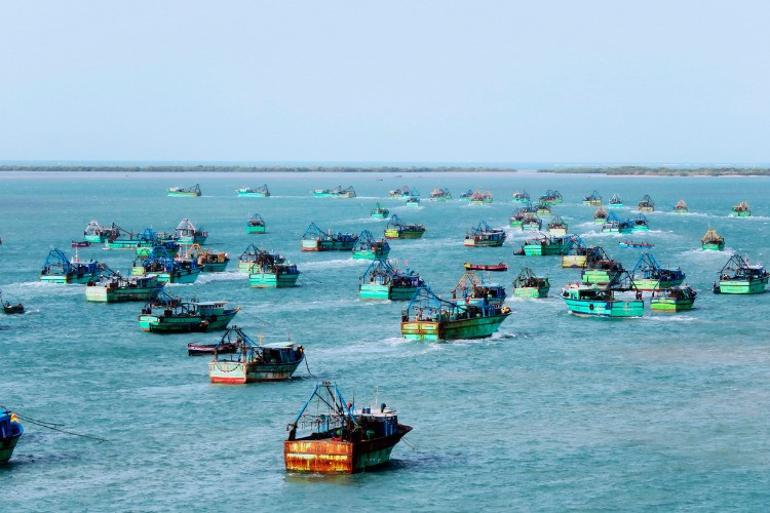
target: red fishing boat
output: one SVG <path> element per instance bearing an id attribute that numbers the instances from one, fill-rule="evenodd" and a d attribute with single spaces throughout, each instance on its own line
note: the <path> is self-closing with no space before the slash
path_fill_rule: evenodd
<path id="1" fill-rule="evenodd" d="M 500 272 L 504 272 L 508 270 L 508 266 L 503 262 L 496 264 L 476 264 L 467 262 L 463 264 L 466 270 L 479 271 Z"/>

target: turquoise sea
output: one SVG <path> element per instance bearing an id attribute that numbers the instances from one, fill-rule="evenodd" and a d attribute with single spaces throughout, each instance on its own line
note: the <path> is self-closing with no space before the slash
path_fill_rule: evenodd
<path id="1" fill-rule="evenodd" d="M 726 237 L 728 248 L 770 265 L 770 178 L 640 178 L 519 173 L 457 174 L 150 174 L 4 173 L 0 175 L 0 286 L 6 297 L 24 302 L 27 315 L 0 317 L 0 402 L 27 415 L 108 439 L 104 444 L 28 425 L 10 465 L 0 469 L 0 511 L 19 513 L 49 511 L 137 512 L 208 511 L 572 511 L 766 511 L 770 500 L 770 343 L 767 326 L 770 294 L 742 297 L 714 296 L 709 288 L 729 254 L 701 252 L 698 240 L 710 226 Z M 187 297 L 228 300 L 242 307 L 234 323 L 271 341 L 290 337 L 305 346 L 312 378 L 303 367 L 292 382 L 218 387 L 207 382 L 207 358 L 189 358 L 184 347 L 191 341 L 215 343 L 218 334 L 160 336 L 139 331 L 136 319 L 142 304 L 86 304 L 83 286 L 42 285 L 36 277 L 50 247 L 66 249 L 91 219 L 132 229 L 173 229 L 183 216 L 210 231 L 208 246 L 229 251 L 234 261 L 251 241 L 287 255 L 302 270 L 301 288 L 282 290 L 249 289 L 246 277 L 235 272 L 203 275 L 195 285 L 171 285 L 171 292 Z M 699 295 L 693 312 L 618 321 L 570 317 L 558 295 L 562 285 L 578 277 L 578 271 L 560 269 L 558 257 L 526 258 L 511 255 L 527 234 L 511 231 L 503 248 L 469 250 L 462 245 L 463 234 L 482 219 L 494 226 L 507 226 L 513 191 L 525 189 L 534 197 L 553 187 L 562 192 L 566 202 L 553 210 L 569 222 L 571 230 L 633 267 L 640 251 L 617 248 L 619 236 L 600 235 L 581 199 L 595 188 L 607 199 L 616 192 L 631 206 L 647 192 L 660 210 L 648 216 L 651 232 L 631 237 L 655 242 L 654 254 L 664 266 L 681 266 Z M 337 230 L 382 232 L 385 223 L 367 217 L 378 200 L 404 219 L 424 223 L 428 230 L 423 240 L 392 242 L 391 258 L 420 272 L 436 293 L 447 295 L 461 275 L 463 261 L 507 262 L 512 271 L 494 277 L 507 286 L 525 264 L 552 279 L 551 297 L 541 301 L 509 300 L 513 313 L 494 337 L 484 340 L 437 343 L 406 342 L 399 336 L 400 303 L 366 303 L 357 299 L 358 277 L 368 265 L 343 253 L 301 254 L 299 240 L 309 221 Z M 378 471 L 339 477 L 286 475 L 281 450 L 286 428 L 318 380 L 335 380 L 359 405 L 372 399 L 378 386 L 380 399 L 399 410 L 400 421 L 415 428 L 394 451 L 392 465 Z M 433 187 L 448 187 L 456 198 L 469 187 L 493 191 L 495 203 L 485 207 L 424 201 L 418 210 L 386 198 L 387 191 L 403 184 L 417 188 L 426 199 Z M 79 254 L 127 272 L 133 253 L 86 248 Z M 360 196 L 352 200 L 313 199 L 312 188 L 353 185 Z M 202 198 L 167 198 L 166 187 L 198 183 L 204 189 Z M 236 198 L 237 186 L 268 184 L 274 196 L 268 199 Z M 269 235 L 246 236 L 243 225 L 254 211 L 266 218 Z M 755 215 L 749 219 L 727 218 L 730 206 L 748 200 Z M 670 211 L 680 197 L 688 201 L 692 214 L 676 215 Z"/>

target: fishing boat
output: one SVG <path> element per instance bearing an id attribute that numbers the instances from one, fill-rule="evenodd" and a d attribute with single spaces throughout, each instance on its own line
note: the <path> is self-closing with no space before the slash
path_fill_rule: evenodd
<path id="1" fill-rule="evenodd" d="M 630 223 L 621 221 L 619 217 L 613 212 L 612 212 L 607 215 L 604 221 L 601 231 L 603 233 L 619 233 L 622 228 L 626 230 L 630 234 L 632 227 Z"/>
<path id="2" fill-rule="evenodd" d="M 40 281 L 47 283 L 66 284 L 85 284 L 91 281 L 98 279 L 99 275 L 105 268 L 104 264 L 91 260 L 86 263 L 80 261 L 77 251 L 72 259 L 68 258 L 60 249 L 53 249 L 49 251 L 40 274 Z"/>
<path id="3" fill-rule="evenodd" d="M 538 216 L 542 218 L 543 217 L 551 216 L 552 212 L 551 207 L 549 203 L 541 202 L 535 207 L 535 211 Z"/>
<path id="4" fill-rule="evenodd" d="M 246 225 L 246 234 L 262 234 L 266 233 L 266 225 L 264 220 L 258 213 L 254 213 L 249 219 Z"/>
<path id="5" fill-rule="evenodd" d="M 501 308 L 507 295 L 504 287 L 499 285 L 487 284 L 473 271 L 466 270 L 457 283 L 451 293 L 452 301 L 457 302 L 461 302 L 466 305 L 471 305 L 483 307 L 489 306 Z"/>
<path id="6" fill-rule="evenodd" d="M 631 272 L 633 283 L 636 289 L 642 291 L 651 291 L 669 289 L 681 285 L 686 277 L 685 273 L 680 269 L 667 269 L 662 267 L 651 253 L 645 252 L 640 257 L 636 265 Z"/>
<path id="7" fill-rule="evenodd" d="M 234 326 L 227 329 L 220 340 L 218 346 L 227 347 L 234 345 L 238 348 L 233 353 L 215 351 L 213 357 L 208 366 L 209 378 L 212 383 L 229 384 L 242 384 L 266 381 L 281 381 L 290 379 L 299 365 L 305 358 L 303 346 L 290 341 L 264 344 L 261 337 L 258 343 L 250 337 L 239 327 Z"/>
<path id="8" fill-rule="evenodd" d="M 487 191 L 475 191 L 472 195 L 470 199 L 470 204 L 477 206 L 485 205 L 493 203 L 493 196 L 491 192 Z"/>
<path id="9" fill-rule="evenodd" d="M 523 298 L 547 298 L 550 287 L 549 279 L 545 277 L 537 277 L 531 269 L 525 267 L 513 281 L 513 296 Z"/>
<path id="10" fill-rule="evenodd" d="M 410 300 L 419 288 L 425 286 L 425 283 L 418 273 L 408 269 L 401 271 L 396 268 L 387 260 L 375 260 L 359 279 L 359 295 L 360 299 L 403 301 Z"/>
<path id="11" fill-rule="evenodd" d="M 343 188 L 340 184 L 336 187 L 331 189 L 315 189 L 313 192 L 314 197 L 319 198 L 327 198 L 348 199 L 355 198 L 356 194 L 355 189 L 351 186 Z"/>
<path id="12" fill-rule="evenodd" d="M 608 212 L 604 208 L 600 206 L 593 214 L 594 224 L 604 224 L 608 217 Z"/>
<path id="13" fill-rule="evenodd" d="M 90 247 L 92 243 L 85 241 L 74 241 L 74 239 L 71 243 L 71 247 L 74 248 L 81 248 Z"/>
<path id="14" fill-rule="evenodd" d="M 188 356 L 202 356 L 206 355 L 210 356 L 216 353 L 221 354 L 229 354 L 234 353 L 238 350 L 238 346 L 234 343 L 226 344 L 208 344 L 188 343 L 187 346 L 188 352 Z"/>
<path id="15" fill-rule="evenodd" d="M 702 245 L 702 249 L 708 251 L 720 251 L 724 250 L 725 246 L 725 238 L 718 234 L 716 230 L 709 228 L 704 235 L 701 240 Z"/>
<path id="16" fill-rule="evenodd" d="M 501 247 L 506 239 L 506 234 L 504 230 L 490 227 L 483 219 L 478 225 L 466 233 L 464 240 L 464 246 L 469 247 Z"/>
<path id="17" fill-rule="evenodd" d="M 610 209 L 624 208 L 624 205 L 622 200 L 619 195 L 615 194 L 613 194 L 610 200 L 608 205 Z"/>
<path id="18" fill-rule="evenodd" d="M 678 214 L 684 214 L 689 213 L 689 209 L 687 204 L 684 199 L 680 199 L 675 205 L 673 211 Z"/>
<path id="19" fill-rule="evenodd" d="M 406 201 L 406 206 L 408 207 L 415 208 L 419 208 L 420 206 L 420 200 L 419 196 L 410 196 Z"/>
<path id="20" fill-rule="evenodd" d="M 162 283 L 192 283 L 196 281 L 201 271 L 194 260 L 189 259 L 179 260 L 174 258 L 161 246 L 155 246 L 148 257 L 139 257 L 135 259 L 132 268 L 132 276 L 145 276 L 153 274 L 158 276 L 158 280 Z"/>
<path id="21" fill-rule="evenodd" d="M 652 312 L 669 312 L 673 313 L 683 311 L 687 311 L 692 309 L 697 295 L 696 291 L 688 286 L 678 286 L 658 292 L 654 290 L 650 303 Z"/>
<path id="22" fill-rule="evenodd" d="M 208 232 L 207 232 L 201 228 L 197 228 L 188 218 L 183 218 L 177 226 L 175 230 L 178 244 L 204 244 L 208 236 Z"/>
<path id="23" fill-rule="evenodd" d="M 289 262 L 282 255 L 255 248 L 257 254 L 247 270 L 249 274 L 249 283 L 251 287 L 258 288 L 284 288 L 295 287 L 300 274 L 301 274 L 296 265 Z"/>
<path id="24" fill-rule="evenodd" d="M 12 456 L 17 443 L 24 433 L 24 427 L 20 422 L 16 414 L 0 406 L 0 465 L 8 463 Z"/>
<path id="25" fill-rule="evenodd" d="M 571 244 L 569 237 L 557 237 L 544 234 L 541 234 L 534 238 L 525 240 L 521 249 L 513 254 L 528 256 L 541 256 L 562 255 L 566 254 Z"/>
<path id="26" fill-rule="evenodd" d="M 466 262 L 464 264 L 464 269 L 471 271 L 501 272 L 504 272 L 508 270 L 508 265 L 502 262 L 495 264 L 477 264 Z"/>
<path id="27" fill-rule="evenodd" d="M 593 247 L 587 247 L 581 238 L 573 234 L 570 238 L 570 243 L 568 248 L 561 258 L 561 268 L 585 268 L 589 253 L 593 250 Z"/>
<path id="28" fill-rule="evenodd" d="M 155 247 L 162 247 L 170 256 L 175 257 L 181 246 L 172 240 L 161 241 L 157 238 L 153 243 L 149 240 L 140 243 L 136 248 L 135 253 L 137 257 L 146 257 L 150 255 Z"/>
<path id="29" fill-rule="evenodd" d="M 602 196 L 595 190 L 588 195 L 583 198 L 583 205 L 590 206 L 601 206 L 602 202 Z"/>
<path id="30" fill-rule="evenodd" d="M 649 227 L 647 218 L 641 212 L 633 218 L 627 221 L 627 224 L 630 224 L 630 232 L 633 233 L 641 232 L 645 232 L 649 231 Z M 625 231 L 621 225 L 620 233 L 629 233 Z"/>
<path id="31" fill-rule="evenodd" d="M 718 281 L 713 284 L 713 292 L 717 294 L 751 294 L 764 293 L 768 282 L 768 273 L 763 266 L 759 264 L 751 265 L 747 258 L 736 253 L 732 255 L 720 271 Z"/>
<path id="32" fill-rule="evenodd" d="M 23 314 L 25 311 L 24 306 L 20 303 L 13 304 L 5 299 L 0 290 L 0 305 L 2 303 L 3 313 L 8 315 L 19 314 Z"/>
<path id="33" fill-rule="evenodd" d="M 263 252 L 253 243 L 248 245 L 246 249 L 240 254 L 238 261 L 238 271 L 244 273 L 250 273 L 252 266 L 258 263 L 260 256 Z"/>
<path id="34" fill-rule="evenodd" d="M 139 325 L 142 331 L 162 334 L 213 331 L 224 330 L 239 311 L 239 307 L 229 308 L 227 302 L 221 301 L 202 302 L 193 300 L 185 301 L 180 298 L 170 296 L 162 291 L 157 298 L 147 303 L 138 318 Z"/>
<path id="35" fill-rule="evenodd" d="M 370 217 L 376 219 L 387 219 L 390 214 L 389 209 L 382 207 L 378 201 L 375 208 L 370 211 Z"/>
<path id="36" fill-rule="evenodd" d="M 84 230 L 83 242 L 94 243 L 103 243 L 113 237 L 117 237 L 119 233 L 115 224 L 107 228 L 103 227 L 95 220 L 91 220 Z"/>
<path id="37" fill-rule="evenodd" d="M 531 200 L 530 199 L 530 195 L 525 191 L 517 191 L 512 194 L 512 201 L 515 203 L 529 204 Z"/>
<path id="38" fill-rule="evenodd" d="M 404 185 L 393 190 L 390 190 L 388 194 L 389 197 L 395 199 L 407 199 L 412 196 L 412 192 L 408 186 Z"/>
<path id="39" fill-rule="evenodd" d="M 437 296 L 428 287 L 421 287 L 416 293 L 407 307 L 402 313 L 401 332 L 403 337 L 409 340 L 430 341 L 484 338 L 491 336 L 496 333 L 504 320 L 510 315 L 511 311 L 508 306 L 478 305 L 443 300 Z"/>
<path id="40" fill-rule="evenodd" d="M 194 186 L 190 187 L 169 187 L 167 194 L 170 197 L 198 197 L 202 195 L 201 190 L 199 185 L 195 184 Z"/>
<path id="41" fill-rule="evenodd" d="M 560 192 L 556 190 L 552 190 L 548 189 L 545 194 L 539 197 L 539 202 L 543 204 L 551 205 L 555 205 L 563 203 L 563 198 Z"/>
<path id="42" fill-rule="evenodd" d="M 653 212 L 655 209 L 655 204 L 649 195 L 645 194 L 639 202 L 637 207 L 640 212 Z"/>
<path id="43" fill-rule="evenodd" d="M 135 276 L 123 277 L 120 273 L 108 269 L 98 281 L 89 282 L 86 287 L 85 294 L 86 300 L 90 302 L 103 302 L 107 303 L 137 301 L 142 301 L 146 302 L 156 298 L 163 288 L 165 283 L 159 282 L 157 275 Z"/>
<path id="44" fill-rule="evenodd" d="M 581 274 L 581 282 L 585 284 L 589 284 L 605 285 L 611 282 L 624 272 L 624 268 L 620 262 L 611 258 L 601 246 L 595 246 L 588 252 L 585 267 Z"/>
<path id="45" fill-rule="evenodd" d="M 157 241 L 156 233 L 150 227 L 138 233 L 135 233 L 124 229 L 117 225 L 113 224 L 112 228 L 113 230 L 105 241 L 105 249 L 129 249 L 134 250 L 139 247 L 152 247 Z"/>
<path id="46" fill-rule="evenodd" d="M 514 212 L 509 219 L 509 226 L 515 228 L 522 228 L 523 223 L 527 215 L 533 212 L 532 206 L 528 204 L 527 206 L 521 207 Z"/>
<path id="47" fill-rule="evenodd" d="M 410 224 L 402 223 L 399 217 L 395 214 L 391 216 L 385 229 L 384 234 L 385 238 L 390 239 L 418 239 L 422 237 L 426 230 L 425 226 L 420 224 Z"/>
<path id="48" fill-rule="evenodd" d="M 452 199 L 452 194 L 448 189 L 444 188 L 434 188 L 431 193 L 430 198 L 433 201 L 446 201 Z"/>
<path id="49" fill-rule="evenodd" d="M 358 409 L 344 398 L 337 386 L 327 381 L 317 384 L 313 392 L 289 427 L 288 439 L 284 443 L 284 454 L 285 470 L 292 472 L 305 472 L 325 474 L 352 474 L 381 466 L 389 463 L 393 447 L 413 428 L 399 423 L 397 412 L 382 403 L 375 408 L 365 407 Z M 303 430 L 298 437 L 297 429 Z"/>
<path id="50" fill-rule="evenodd" d="M 271 194 L 266 184 L 255 188 L 247 187 L 242 187 L 237 190 L 238 197 L 247 197 L 262 198 L 266 198 L 271 196 Z"/>
<path id="51" fill-rule="evenodd" d="M 221 272 L 225 271 L 230 260 L 229 254 L 225 252 L 202 247 L 198 244 L 193 244 L 189 246 L 185 246 L 184 252 L 176 257 L 176 260 L 183 262 L 187 260 L 194 260 L 197 267 L 204 273 L 213 272 Z"/>
<path id="52" fill-rule="evenodd" d="M 542 221 L 535 213 L 531 212 L 526 212 L 522 221 L 521 228 L 524 231 L 540 231 L 543 225 Z"/>
<path id="53" fill-rule="evenodd" d="M 736 205 L 732 207 L 730 215 L 732 217 L 749 217 L 752 215 L 749 205 L 746 201 L 742 201 Z"/>
<path id="54" fill-rule="evenodd" d="M 464 201 L 470 201 L 472 196 L 473 196 L 473 190 L 469 189 L 462 193 L 459 200 Z"/>
<path id="55" fill-rule="evenodd" d="M 635 290 L 629 279 L 622 280 L 619 276 L 612 282 L 602 286 L 595 284 L 576 283 L 569 285 L 563 289 L 562 296 L 570 313 L 580 317 L 602 317 L 623 319 L 644 316 L 644 303 L 641 297 L 641 292 Z"/>
<path id="56" fill-rule="evenodd" d="M 652 243 L 647 241 L 634 241 L 629 239 L 625 239 L 618 242 L 619 247 L 623 248 L 642 249 L 652 248 L 656 246 Z"/>
<path id="57" fill-rule="evenodd" d="M 567 235 L 568 225 L 561 217 L 557 215 L 547 224 L 547 234 L 554 236 L 563 236 Z"/>
<path id="58" fill-rule="evenodd" d="M 386 239 L 375 239 L 372 233 L 368 230 L 364 230 L 358 235 L 358 240 L 353 250 L 352 257 L 356 259 L 373 260 L 386 258 L 390 251 L 390 247 Z"/>
<path id="59" fill-rule="evenodd" d="M 301 251 L 306 252 L 333 251 L 352 251 L 357 242 L 358 238 L 355 234 L 338 232 L 334 234 L 331 229 L 324 232 L 312 221 L 303 235 L 301 242 Z"/>

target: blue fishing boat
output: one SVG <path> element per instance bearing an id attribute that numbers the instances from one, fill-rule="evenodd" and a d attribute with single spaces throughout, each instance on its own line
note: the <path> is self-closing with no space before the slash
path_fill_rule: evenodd
<path id="1" fill-rule="evenodd" d="M 504 287 L 500 285 L 487 284 L 473 271 L 466 271 L 461 277 L 451 292 L 452 300 L 467 305 L 482 306 L 489 305 L 496 307 L 502 307 L 506 296 L 506 291 Z"/>
<path id="2" fill-rule="evenodd" d="M 667 289 L 681 285 L 686 277 L 685 273 L 680 269 L 667 269 L 662 267 L 651 253 L 644 252 L 640 257 L 631 274 L 634 286 L 641 291 L 651 291 Z"/>
<path id="3" fill-rule="evenodd" d="M 161 246 L 155 246 L 147 257 L 141 258 L 137 258 L 134 262 L 132 268 L 132 276 L 144 276 L 152 274 L 156 274 L 160 283 L 192 283 L 196 281 L 201 271 L 196 262 L 191 259 L 181 260 L 175 259 Z"/>
<path id="4" fill-rule="evenodd" d="M 58 249 L 53 249 L 49 251 L 40 274 L 40 280 L 45 283 L 68 284 L 85 284 L 91 281 L 98 280 L 100 274 L 105 268 L 104 264 L 91 260 L 88 262 L 80 262 L 76 248 L 75 256 L 71 259 Z"/>
<path id="5" fill-rule="evenodd" d="M 369 230 L 364 230 L 358 235 L 358 240 L 353 250 L 352 255 L 354 259 L 358 259 L 373 260 L 386 258 L 390 251 L 390 246 L 386 239 L 376 239 Z"/>
<path id="6" fill-rule="evenodd" d="M 20 422 L 16 414 L 4 408 L 0 407 L 0 464 L 6 464 L 10 459 L 19 440 L 24 433 L 24 427 Z"/>

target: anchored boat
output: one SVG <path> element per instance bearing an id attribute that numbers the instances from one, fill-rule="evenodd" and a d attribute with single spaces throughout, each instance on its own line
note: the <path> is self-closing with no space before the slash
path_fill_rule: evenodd
<path id="1" fill-rule="evenodd" d="M 444 300 L 435 295 L 428 287 L 421 287 L 417 292 L 407 307 L 402 313 L 401 332 L 403 337 L 410 340 L 423 340 L 428 341 L 449 340 L 483 338 L 491 336 L 496 333 L 502 323 L 511 313 L 510 308 L 490 305 L 467 305 Z"/>
<path id="2" fill-rule="evenodd" d="M 464 264 L 464 269 L 471 271 L 503 272 L 508 271 L 508 266 L 503 262 L 495 264 L 477 264 L 466 262 Z"/>
<path id="3" fill-rule="evenodd" d="M 649 227 L 647 218 L 641 212 L 639 214 L 627 222 L 631 225 L 631 232 L 634 233 L 641 232 L 645 232 L 649 231 Z M 625 233 L 621 228 L 621 233 Z"/>
<path id="4" fill-rule="evenodd" d="M 433 201 L 446 201 L 452 199 L 452 195 L 448 189 L 444 188 L 434 188 L 431 193 L 430 198 Z"/>
<path id="5" fill-rule="evenodd" d="M 121 273 L 109 270 L 97 281 L 89 282 L 86 287 L 85 294 L 86 300 L 92 302 L 103 302 L 107 303 L 137 301 L 150 301 L 157 297 L 164 287 L 164 283 L 160 282 L 156 275 L 122 277 Z"/>
<path id="6" fill-rule="evenodd" d="M 655 204 L 649 195 L 645 194 L 639 202 L 638 205 L 638 210 L 641 212 L 653 212 L 655 209 Z"/>
<path id="7" fill-rule="evenodd" d="M 540 256 L 563 255 L 567 253 L 571 245 L 571 241 L 569 237 L 556 237 L 544 234 L 540 234 L 538 237 L 525 240 L 521 249 L 514 253 L 515 255 L 534 256 Z"/>
<path id="8" fill-rule="evenodd" d="M 534 210 L 530 204 L 527 204 L 526 206 L 518 208 L 509 219 L 509 226 L 515 228 L 522 228 L 524 222 L 528 214 L 534 213 Z"/>
<path id="9" fill-rule="evenodd" d="M 673 209 L 675 213 L 680 214 L 684 214 L 689 213 L 689 209 L 687 204 L 684 199 L 680 199 L 675 205 Z"/>
<path id="10" fill-rule="evenodd" d="M 132 276 L 144 276 L 152 274 L 157 275 L 158 279 L 161 283 L 192 283 L 196 281 L 201 271 L 194 260 L 187 259 L 183 260 L 176 260 L 161 246 L 156 246 L 146 258 L 137 258 L 134 262 L 132 268 Z"/>
<path id="11" fill-rule="evenodd" d="M 583 205 L 592 206 L 601 206 L 602 202 L 602 197 L 595 189 L 592 193 L 588 195 L 583 198 Z"/>
<path id="12" fill-rule="evenodd" d="M 327 380 L 317 386 L 292 423 L 288 425 L 289 435 L 284 444 L 285 470 L 295 472 L 309 472 L 327 474 L 350 474 L 388 464 L 393 447 L 413 428 L 398 423 L 397 412 L 382 403 L 375 408 L 365 407 L 357 410 L 352 402 L 347 402 L 337 387 Z M 297 435 L 298 428 L 309 432 Z"/>
<path id="13" fill-rule="evenodd" d="M 470 201 L 472 196 L 473 196 L 473 190 L 469 189 L 462 193 L 459 200 L 464 201 Z"/>
<path id="14" fill-rule="evenodd" d="M 254 248 L 256 252 L 253 262 L 249 266 L 247 270 L 249 274 L 249 283 L 251 287 L 260 288 L 284 288 L 295 287 L 300 274 L 301 274 L 296 265 L 288 262 L 282 255 Z"/>
<path id="15" fill-rule="evenodd" d="M 99 275 L 105 268 L 104 264 L 91 260 L 86 263 L 80 262 L 77 251 L 72 259 L 68 258 L 60 249 L 53 249 L 49 251 L 40 274 L 40 280 L 47 283 L 68 284 L 84 284 L 97 279 Z"/>
<path id="16" fill-rule="evenodd" d="M 348 233 L 338 232 L 334 235 L 330 229 L 326 232 L 323 231 L 312 221 L 303 235 L 301 243 L 301 250 L 305 252 L 332 251 L 352 251 L 358 239 L 356 235 Z"/>
<path id="17" fill-rule="evenodd" d="M 152 229 L 148 228 L 138 234 L 124 229 L 114 224 L 112 224 L 112 231 L 106 240 L 105 249 L 135 249 L 141 247 L 152 247 L 157 241 L 157 235 Z"/>
<path id="18" fill-rule="evenodd" d="M 264 220 L 258 213 L 254 213 L 250 218 L 247 223 L 246 228 L 246 234 L 262 234 L 266 233 L 266 225 Z"/>
<path id="19" fill-rule="evenodd" d="M 732 217 L 751 217 L 751 212 L 748 202 L 742 201 L 736 205 L 732 207 L 730 215 Z"/>
<path id="20" fill-rule="evenodd" d="M 568 225 L 561 217 L 557 215 L 547 224 L 547 231 L 549 235 L 554 236 L 560 236 L 562 237 L 567 235 Z"/>
<path id="21" fill-rule="evenodd" d="M 632 277 L 635 288 L 641 291 L 651 291 L 668 289 L 682 284 L 686 276 L 684 272 L 680 269 L 666 269 L 660 266 L 660 265 L 652 254 L 645 252 L 640 257 L 636 265 L 631 272 Z"/>
<path id="22" fill-rule="evenodd" d="M 513 296 L 523 298 L 543 298 L 547 297 L 550 287 L 549 279 L 545 277 L 537 277 L 531 269 L 525 267 L 513 281 Z"/>
<path id="23" fill-rule="evenodd" d="M 722 236 L 718 234 L 716 230 L 709 228 L 702 238 L 701 241 L 703 250 L 714 251 L 722 251 L 725 246 L 725 240 Z"/>
<path id="24" fill-rule="evenodd" d="M 408 224 L 402 223 L 399 217 L 394 214 L 391 217 L 385 229 L 384 236 L 388 239 L 418 239 L 422 237 L 426 230 L 425 226 L 420 224 Z"/>
<path id="25" fill-rule="evenodd" d="M 4 299 L 1 290 L 0 292 L 0 304 L 2 304 L 3 312 L 5 314 L 11 315 L 14 314 L 23 314 L 25 311 L 24 306 L 20 303 L 14 304 Z"/>
<path id="26" fill-rule="evenodd" d="M 183 255 L 176 257 L 176 260 L 183 263 L 188 260 L 193 260 L 198 268 L 203 272 L 221 272 L 225 271 L 230 260 L 229 254 L 225 252 L 201 247 L 198 243 L 186 247 Z"/>
<path id="27" fill-rule="evenodd" d="M 404 185 L 393 190 L 389 191 L 388 196 L 394 199 L 407 199 L 412 196 L 412 192 L 408 186 Z"/>
<path id="28" fill-rule="evenodd" d="M 266 198 L 272 196 L 266 184 L 255 188 L 245 187 L 240 187 L 237 191 L 239 197 L 245 197 Z"/>
<path id="29" fill-rule="evenodd" d="M 644 313 L 644 303 L 641 297 L 641 292 L 636 290 L 626 272 L 626 279 L 624 280 L 619 276 L 609 284 L 602 286 L 595 284 L 589 284 L 582 283 L 569 285 L 563 289 L 562 295 L 570 313 L 577 316 L 593 316 L 615 318 L 641 317 Z"/>
<path id="30" fill-rule="evenodd" d="M 389 209 L 382 207 L 378 201 L 375 208 L 370 212 L 370 217 L 376 219 L 384 219 L 388 218 L 389 214 L 390 214 Z"/>
<path id="31" fill-rule="evenodd" d="M 529 204 L 531 200 L 530 199 L 530 195 L 525 191 L 517 191 L 512 194 L 512 201 L 515 203 Z"/>
<path id="32" fill-rule="evenodd" d="M 683 311 L 687 311 L 692 309 L 697 295 L 696 291 L 688 286 L 678 286 L 658 292 L 654 290 L 650 305 L 653 312 L 669 312 L 673 313 Z"/>
<path id="33" fill-rule="evenodd" d="M 493 203 L 493 196 L 491 192 L 487 191 L 475 191 L 470 198 L 470 204 L 478 206 L 485 205 Z"/>
<path id="34" fill-rule="evenodd" d="M 386 239 L 375 239 L 372 233 L 368 230 L 364 230 L 358 235 L 358 240 L 352 254 L 354 259 L 362 259 L 369 260 L 382 259 L 386 258 L 390 251 L 390 247 Z"/>
<path id="35" fill-rule="evenodd" d="M 194 186 L 190 187 L 170 187 L 168 190 L 168 197 L 198 197 L 202 195 L 201 190 L 199 185 L 195 184 Z"/>
<path id="36" fill-rule="evenodd" d="M 522 231 L 540 231 L 543 225 L 542 221 L 534 212 L 528 212 L 524 214 L 521 226 Z"/>
<path id="37" fill-rule="evenodd" d="M 332 189 L 315 189 L 313 192 L 314 197 L 319 198 L 331 198 L 346 199 L 355 198 L 356 194 L 355 189 L 351 186 L 344 188 L 339 184 L 338 186 Z"/>
<path id="38" fill-rule="evenodd" d="M 418 208 L 420 207 L 420 200 L 419 196 L 414 195 L 416 196 L 410 196 L 406 201 L 406 205 L 407 207 Z"/>
<path id="39" fill-rule="evenodd" d="M 616 208 L 624 208 L 624 205 L 622 200 L 619 195 L 615 194 L 613 194 L 609 202 L 609 208 L 613 209 Z"/>
<path id="40" fill-rule="evenodd" d="M 552 215 L 552 210 L 550 204 L 542 201 L 535 207 L 536 214 L 540 217 L 547 217 Z"/>
<path id="41" fill-rule="evenodd" d="M 10 411 L 0 407 L 0 464 L 6 464 L 10 459 L 19 440 L 24 433 L 24 429 L 16 414 Z"/>
<path id="42" fill-rule="evenodd" d="M 209 234 L 201 228 L 197 228 L 188 218 L 183 218 L 175 229 L 177 236 L 177 240 L 178 244 L 204 244 Z"/>
<path id="43" fill-rule="evenodd" d="M 163 334 L 174 333 L 201 332 L 223 330 L 239 311 L 239 307 L 229 308 L 227 302 L 221 301 L 206 302 L 192 301 L 185 301 L 176 297 L 172 297 L 162 291 L 155 300 L 147 303 L 138 318 L 140 327 L 143 331 Z"/>
<path id="44" fill-rule="evenodd" d="M 589 253 L 594 249 L 591 247 L 587 247 L 581 238 L 573 234 L 570 238 L 570 246 L 562 256 L 561 263 L 561 268 L 585 268 Z"/>
<path id="45" fill-rule="evenodd" d="M 465 234 L 464 246 L 469 247 L 501 247 L 506 239 L 506 234 L 504 230 L 500 229 L 495 229 L 489 226 L 483 219 L 478 225 Z"/>
<path id="46" fill-rule="evenodd" d="M 359 279 L 359 298 L 364 299 L 403 301 L 411 299 L 419 288 L 426 285 L 419 274 L 408 269 L 401 271 L 397 270 L 388 260 L 375 260 Z"/>
<path id="47" fill-rule="evenodd" d="M 552 190 L 548 189 L 545 194 L 539 197 L 539 202 L 543 204 L 550 205 L 555 205 L 563 203 L 563 198 L 560 192 L 556 190 Z"/>
<path id="48" fill-rule="evenodd" d="M 102 243 L 112 238 L 116 238 L 119 234 L 119 230 L 114 223 L 108 228 L 103 227 L 95 220 L 91 220 L 86 227 L 84 231 L 83 241 L 90 243 Z"/>
<path id="49" fill-rule="evenodd" d="M 606 211 L 603 207 L 599 207 L 593 214 L 594 224 L 605 224 L 607 220 L 608 216 L 607 209 Z"/>
<path id="50" fill-rule="evenodd" d="M 750 265 L 748 259 L 736 253 L 732 255 L 719 273 L 719 280 L 713 284 L 713 292 L 717 294 L 751 294 L 764 293 L 768 282 L 768 273 L 762 265 L 758 264 L 754 265 Z"/>
<path id="51" fill-rule="evenodd" d="M 474 271 L 465 271 L 452 291 L 452 301 L 459 301 L 466 305 L 471 305 L 483 307 L 487 306 L 502 307 L 506 296 L 506 292 L 504 287 L 499 285 L 487 285 L 483 281 Z"/>
<path id="52" fill-rule="evenodd" d="M 631 225 L 629 222 L 625 222 L 621 221 L 619 217 L 612 211 L 605 219 L 601 231 L 603 233 L 619 233 L 621 228 L 625 229 L 629 234 L 631 230 Z"/>
<path id="53" fill-rule="evenodd" d="M 611 258 L 601 246 L 595 246 L 588 251 L 585 267 L 581 274 L 581 281 L 585 284 L 607 285 L 620 277 L 625 271 L 621 263 Z"/>
<path id="54" fill-rule="evenodd" d="M 281 381 L 290 379 L 304 358 L 304 347 L 291 341 L 266 344 L 260 339 L 259 344 L 250 338 L 241 328 L 234 326 L 227 329 L 221 338 L 214 351 L 214 355 L 208 366 L 210 381 L 214 383 L 229 384 L 241 384 L 265 381 Z M 228 348 L 235 345 L 237 349 L 233 352 L 221 352 L 216 349 L 220 347 Z"/>

